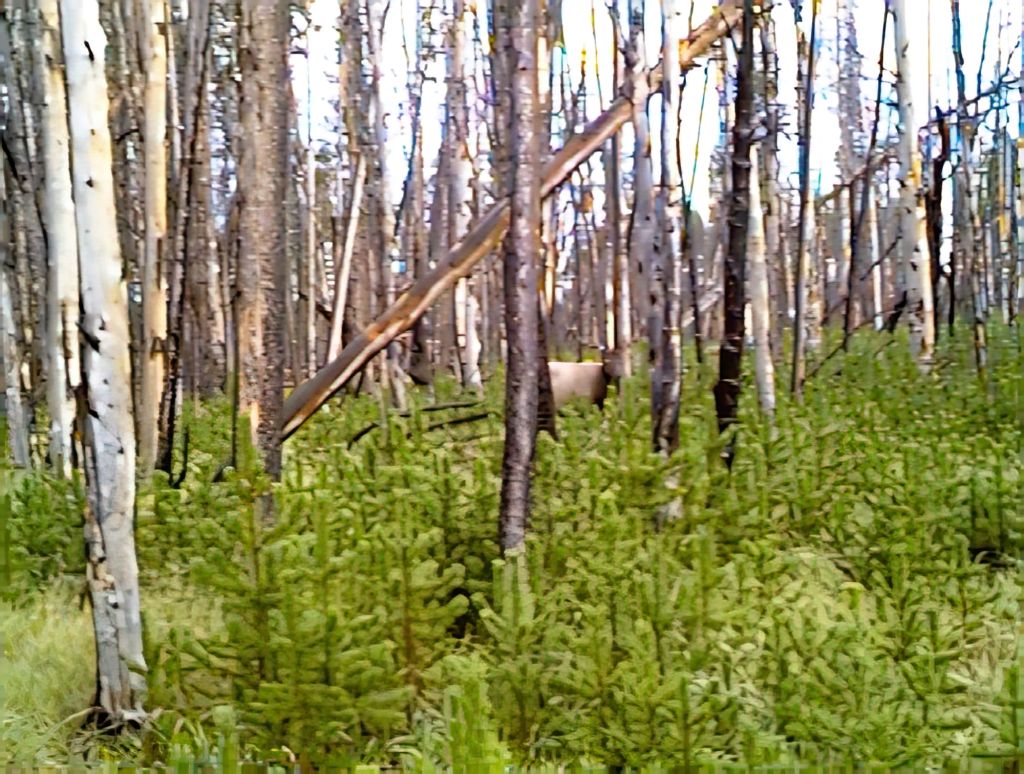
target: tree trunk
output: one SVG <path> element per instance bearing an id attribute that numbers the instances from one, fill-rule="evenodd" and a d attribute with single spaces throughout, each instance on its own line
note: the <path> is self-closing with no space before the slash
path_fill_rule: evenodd
<path id="1" fill-rule="evenodd" d="M 952 16 L 953 48 L 958 94 L 958 134 L 960 145 L 958 178 L 961 207 L 966 210 L 966 220 L 971 235 L 969 256 L 964 255 L 966 245 L 958 230 L 955 235 L 960 262 L 968 273 L 970 285 L 973 339 L 977 372 L 982 382 L 987 382 L 987 317 L 980 266 L 982 259 L 984 237 L 982 223 L 980 218 L 977 186 L 974 180 L 972 157 L 974 136 L 976 129 L 975 123 L 968 114 L 965 89 L 960 22 L 959 0 L 952 0 L 951 7 Z"/>
<path id="2" fill-rule="evenodd" d="M 912 351 L 923 369 L 929 368 L 932 359 L 935 338 L 930 264 L 927 241 L 920 154 L 917 145 L 917 120 L 912 92 L 909 49 L 911 20 L 908 15 L 906 0 L 892 0 L 897 66 L 897 79 L 896 86 L 899 120 L 898 134 L 899 138 L 901 209 L 900 246 L 907 300 L 907 312 L 910 325 Z"/>
<path id="3" fill-rule="evenodd" d="M 505 437 L 500 504 L 500 545 L 505 552 L 524 549 L 529 509 L 531 469 L 536 439 L 539 384 L 538 328 L 539 324 L 538 268 L 540 258 L 540 162 L 537 70 L 538 0 L 526 0 L 508 12 L 512 17 L 498 23 L 508 25 L 502 43 L 506 57 L 510 96 L 509 146 L 512 153 L 510 223 L 505 252 L 505 292 L 508 347 L 505 410 Z"/>
<path id="4" fill-rule="evenodd" d="M 379 208 L 379 267 L 383 292 L 384 309 L 390 307 L 395 299 L 395 281 L 391 265 L 392 259 L 397 254 L 395 242 L 395 219 L 390 188 L 390 176 L 387 149 L 387 139 L 381 95 L 381 39 L 386 9 L 386 4 L 379 12 L 374 12 L 374 6 L 380 4 L 380 0 L 367 0 L 367 18 L 370 22 L 370 29 L 367 37 L 371 79 L 370 104 L 374 118 L 373 131 L 379 176 L 375 181 L 376 201 Z M 397 408 L 404 410 L 406 401 L 404 384 L 407 378 L 401 367 L 400 354 L 397 343 L 388 344 L 386 362 L 382 371 L 391 389 L 391 397 Z"/>
<path id="5" fill-rule="evenodd" d="M 143 39 L 145 71 L 143 144 L 145 175 L 145 242 L 142 272 L 143 337 L 140 361 L 142 368 L 138 425 L 139 474 L 144 477 L 153 471 L 157 453 L 160 404 L 166 368 L 167 304 L 166 274 L 163 260 L 167 222 L 167 154 L 165 145 L 167 137 L 167 49 L 165 33 L 169 26 L 164 14 L 164 0 L 147 0 Z"/>
<path id="6" fill-rule="evenodd" d="M 98 3 L 93 0 L 61 0 L 61 16 L 70 118 L 73 186 L 80 260 L 83 388 L 79 416 L 85 454 L 87 577 L 93 611 L 98 669 L 96 706 L 114 724 L 142 719 L 146 684 L 139 588 L 134 537 L 135 437 L 131 406 L 130 342 L 126 288 L 122 275 L 113 186 L 111 142 L 108 126 L 108 103 L 104 61 L 106 38 L 100 25 Z"/>
<path id="7" fill-rule="evenodd" d="M 193 348 L 196 352 L 190 359 L 200 396 L 212 396 L 225 388 L 227 361 L 226 329 L 220 267 L 216 249 L 215 226 L 211 208 L 212 172 L 210 135 L 211 119 L 210 100 L 208 92 L 213 45 L 209 42 L 212 21 L 208 0 L 200 0 L 191 9 L 188 21 L 187 62 L 187 76 L 185 80 L 185 95 L 192 103 L 191 147 L 188 162 L 191 168 L 188 190 L 188 217 L 186 223 L 185 246 L 195 266 L 188 273 L 191 283 L 188 293 Z"/>
<path id="8" fill-rule="evenodd" d="M 281 469 L 280 413 L 283 395 L 283 365 L 285 360 L 284 315 L 287 275 L 285 189 L 289 176 L 288 131 L 288 40 L 290 20 L 287 0 L 242 0 L 241 50 L 243 147 L 237 182 L 241 196 L 240 225 L 240 257 L 237 278 L 237 301 L 239 372 L 239 414 L 248 417 L 252 443 L 260 450 L 268 475 L 277 479 Z"/>
<path id="9" fill-rule="evenodd" d="M 660 308 L 662 299 L 654 297 L 659 290 L 653 278 L 653 248 L 656 234 L 650 128 L 647 113 L 647 103 L 650 92 L 642 60 L 644 53 L 643 20 L 638 3 L 630 22 L 632 53 L 638 60 L 630 63 L 629 79 L 633 104 L 632 122 L 634 133 L 634 200 L 629 233 L 629 252 L 633 278 L 637 280 L 634 295 L 637 313 L 646 331 L 650 345 L 649 354 L 652 358 L 659 348 L 661 321 L 654 310 Z"/>
<path id="10" fill-rule="evenodd" d="M 877 211 L 877 194 L 869 181 L 864 181 L 869 187 L 867 205 L 866 226 L 868 230 L 872 296 L 874 320 L 874 327 L 876 331 L 880 331 L 884 328 L 882 265 L 879 241 L 879 233 Z"/>
<path id="11" fill-rule="evenodd" d="M 629 260 L 622 247 L 621 230 L 622 208 L 620 171 L 621 153 L 621 142 L 619 134 L 615 133 L 608 144 L 605 166 L 607 179 L 606 188 L 607 214 L 606 214 L 609 261 L 612 279 L 613 348 L 621 359 L 625 376 L 629 376 L 631 331 L 631 295 L 629 279 Z M 616 91 L 620 88 L 620 70 L 617 31 L 614 35 L 616 48 L 613 54 L 614 71 L 613 75 Z"/>
<path id="12" fill-rule="evenodd" d="M 48 407 L 50 419 L 50 465 L 60 475 L 70 478 L 72 470 L 72 437 L 75 415 L 75 393 L 81 381 L 78 345 L 79 292 L 78 249 L 70 164 L 67 106 L 64 76 L 58 0 L 40 0 L 39 8 L 42 25 L 42 45 L 37 66 L 42 88 L 43 110 L 41 128 L 44 165 L 44 209 L 47 239 L 47 303 Z"/>
<path id="13" fill-rule="evenodd" d="M 679 80 L 674 76 L 662 80 L 661 143 L 661 183 L 657 199 L 658 237 L 655 241 L 654 266 L 650 278 L 652 285 L 651 344 L 654 357 L 654 366 L 651 372 L 651 394 L 653 450 L 669 455 L 677 448 L 679 439 L 678 424 L 682 360 L 681 307 L 681 242 L 678 233 L 681 220 L 679 163 L 677 159 L 679 126 L 677 116 L 680 99 Z M 662 63 L 667 73 L 678 73 L 678 49 L 680 14 L 676 0 L 662 0 Z"/>
<path id="14" fill-rule="evenodd" d="M 755 376 L 761 410 L 769 421 L 773 421 L 775 408 L 774 364 L 771 354 L 771 319 L 764 223 L 761 202 L 761 190 L 758 180 L 760 169 L 758 148 L 751 148 L 752 160 L 750 170 L 750 218 L 748 244 L 750 268 L 748 282 L 752 326 L 755 351 Z"/>
<path id="15" fill-rule="evenodd" d="M 798 66 L 799 73 L 798 90 L 802 89 L 800 144 L 800 191 L 796 259 L 794 332 L 792 371 L 790 388 L 793 394 L 799 396 L 802 392 L 806 369 L 806 348 L 805 319 L 807 304 L 807 280 L 810 245 L 815 233 L 813 202 L 809 202 L 811 135 L 814 95 L 815 46 L 817 35 L 817 20 L 819 3 L 815 2 L 812 7 L 810 46 L 804 46 L 804 39 L 798 29 Z M 802 59 L 806 59 L 806 69 L 799 66 Z"/>
<path id="16" fill-rule="evenodd" d="M 22 2 L 0 9 L 0 74 L 6 88 L 3 142 L 9 249 L 6 283 L 10 319 L 5 326 L 11 339 L 8 343 L 18 367 L 18 379 L 6 388 L 18 390 L 11 440 L 18 458 L 30 465 L 31 449 L 30 436 L 40 404 L 44 398 L 43 385 L 49 362 L 47 357 L 45 288 L 47 253 L 38 193 L 44 185 L 39 178 L 37 123 L 37 90 L 33 88 L 30 52 L 35 44 L 32 16 Z"/>
<path id="17" fill-rule="evenodd" d="M 361 210 L 366 169 L 364 156 L 359 154 L 352 184 L 352 190 L 342 249 L 340 255 L 340 262 L 336 269 L 336 273 L 330 333 L 327 360 L 333 360 L 340 353 L 342 346 L 342 334 L 351 272 L 352 260 Z"/>
<path id="18" fill-rule="evenodd" d="M 465 62 L 465 42 L 468 37 L 468 11 L 463 0 L 455 0 L 452 24 L 452 36 L 449 50 L 448 97 L 448 139 L 450 143 L 448 194 L 448 243 L 454 245 L 467 233 L 472 218 L 470 185 L 473 170 L 470 156 L 468 115 L 466 83 L 469 75 Z M 468 278 L 463 277 L 457 282 L 453 296 L 453 313 L 456 343 L 456 354 L 461 384 L 465 388 L 481 391 L 483 387 L 479 366 L 479 350 L 476 332 L 469 332 L 468 316 L 471 295 Z"/>
<path id="19" fill-rule="evenodd" d="M 763 226 L 766 254 L 775 258 L 775 270 L 768 272 L 769 299 L 775 298 L 775 314 L 772 319 L 770 329 L 770 338 L 777 348 L 774 353 L 781 356 L 783 336 L 783 325 L 789 314 L 788 292 L 789 288 L 786 267 L 787 257 L 784 248 L 782 234 L 781 202 L 778 179 L 779 173 L 778 150 L 779 121 L 778 98 L 778 56 L 776 52 L 772 22 L 770 15 L 761 26 L 762 67 L 764 74 L 766 113 L 765 123 L 766 135 L 759 154 L 761 165 L 756 171 L 763 183 L 764 196 L 761 203 L 764 219 Z"/>
<path id="20" fill-rule="evenodd" d="M 303 266 L 304 294 L 306 296 L 305 313 L 301 322 L 304 330 L 302 338 L 305 350 L 306 378 L 313 375 L 318 367 L 317 356 L 317 316 L 316 307 L 319 294 L 317 286 L 317 264 L 320 260 L 317 232 L 317 162 L 315 145 L 313 137 L 312 80 L 311 67 L 307 63 L 307 141 L 305 175 L 305 209 L 303 214 L 306 230 L 305 250 Z M 308 25 L 306 32 L 307 54 L 311 45 L 309 33 L 313 25 Z"/>
<path id="21" fill-rule="evenodd" d="M 6 175 L 0 173 L 0 365 L 4 366 L 1 376 L 4 389 L 4 408 L 7 439 L 12 461 L 19 467 L 30 467 L 28 423 L 23 400 L 21 384 L 21 354 L 19 350 L 13 311 L 8 252 L 10 243 L 9 237 L 10 233 L 8 211 L 11 201 L 7 196 Z"/>
<path id="22" fill-rule="evenodd" d="M 719 431 L 724 432 L 736 422 L 741 388 L 741 368 L 745 315 L 745 287 L 747 236 L 750 213 L 751 144 L 752 130 L 753 30 L 752 0 L 746 0 L 742 23 L 743 39 L 738 65 L 736 83 L 735 118 L 733 133 L 731 195 L 730 199 L 728 249 L 726 256 L 724 292 L 725 306 L 724 334 L 720 354 L 719 380 L 714 391 Z M 734 439 L 730 439 L 724 453 L 725 460 L 730 467 L 734 456 Z"/>

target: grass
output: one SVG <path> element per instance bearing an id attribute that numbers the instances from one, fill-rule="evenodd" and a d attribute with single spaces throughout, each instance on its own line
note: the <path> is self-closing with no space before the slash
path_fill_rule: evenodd
<path id="1" fill-rule="evenodd" d="M 20 761 L 24 760 L 64 762 L 70 759 L 72 738 L 95 689 L 93 659 L 94 648 L 90 612 L 77 608 L 77 601 L 63 588 L 56 588 L 34 596 L 27 605 L 19 606 L 0 601 L 0 761 Z"/>
<path id="2" fill-rule="evenodd" d="M 74 717 L 92 688 L 88 624 L 63 578 L 76 576 L 74 496 L 37 475 L 17 482 L 0 533 L 14 557 L 0 568 L 12 579 L 0 630 L 19 644 L 0 665 L 4 720 L 0 760 L 130 760 L 233 770 L 239 760 L 374 768 L 382 762 L 412 770 L 499 771 L 516 764 L 546 770 L 593 761 L 641 770 L 822 770 L 855 761 L 880 767 L 954 766 L 954 770 L 999 770 L 1024 752 L 1020 560 L 1024 536 L 1024 376 L 1014 340 L 993 341 L 992 386 L 981 388 L 971 371 L 969 338 L 944 343 L 934 375 L 923 378 L 898 346 L 867 335 L 809 385 L 803 405 L 781 398 L 775 427 L 760 421 L 751 384 L 745 384 L 737 462 L 730 473 L 723 465 L 708 392 L 714 367 L 691 368 L 686 377 L 680 451 L 667 461 L 651 453 L 645 379 L 636 376 L 601 414 L 580 405 L 561 417 L 560 441 L 539 440 L 527 560 L 497 562 L 496 517 L 501 455 L 501 418 L 431 430 L 439 415 L 413 411 L 349 445 L 349 439 L 381 416 L 372 399 L 345 400 L 319 415 L 287 448 L 285 481 L 274 488 L 279 524 L 272 530 L 259 529 L 254 503 L 271 487 L 245 457 L 215 485 L 211 479 L 228 453 L 224 405 L 210 403 L 192 417 L 188 476 L 180 489 L 159 478 L 140 493 L 138 533 L 152 708 L 159 712 L 146 733 L 110 739 L 75 729 Z M 670 498 L 681 504 L 682 518 L 660 526 L 653 517 Z M 485 403 L 500 414 L 501 384 L 491 383 Z M 441 383 L 437 401 L 453 397 L 451 384 Z"/>

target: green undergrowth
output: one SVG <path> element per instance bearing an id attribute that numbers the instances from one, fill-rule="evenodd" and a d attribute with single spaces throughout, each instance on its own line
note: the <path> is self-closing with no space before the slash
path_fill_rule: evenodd
<path id="1" fill-rule="evenodd" d="M 431 412 L 427 395 L 416 394 L 408 417 L 384 414 L 373 397 L 337 398 L 287 445 L 284 482 L 271 486 L 246 448 L 230 467 L 229 407 L 218 401 L 186 409 L 190 452 L 178 455 L 172 483 L 161 473 L 140 492 L 137 526 L 153 720 L 145 733 L 113 741 L 77 735 L 59 722 L 82 705 L 70 692 L 54 705 L 44 694 L 23 707 L 8 690 L 0 720 L 0 760 L 59 756 L 205 762 L 230 768 L 243 759 L 332 765 L 389 764 L 425 772 L 452 765 L 463 772 L 593 761 L 607 766 L 775 766 L 856 761 L 893 766 L 1024 755 L 1020 563 L 1024 534 L 1022 359 L 1010 336 L 993 342 L 991 383 L 976 380 L 968 339 L 942 344 L 932 375 L 922 376 L 901 344 L 868 334 L 823 367 L 798 404 L 781 395 L 774 427 L 759 418 L 752 384 L 745 384 L 735 464 L 723 465 L 710 394 L 713 366 L 691 366 L 684 379 L 680 450 L 667 460 L 651 452 L 646 380 L 634 376 L 600 413 L 586 406 L 569 407 L 559 419 L 559 441 L 539 437 L 530 534 L 525 555 L 497 559 L 503 395 L 495 379 L 480 405 Z M 0 569 L 9 611 L 36 610 L 44 622 L 65 615 L 76 631 L 22 626 L 14 662 L 27 671 L 40 651 L 74 649 L 79 675 L 90 663 L 72 579 L 81 566 L 75 490 L 36 475 L 11 482 L 0 500 Z M 436 401 L 466 400 L 442 383 Z M 446 419 L 484 413 L 478 421 L 440 426 Z M 67 664 L 45 666 L 56 681 Z"/>

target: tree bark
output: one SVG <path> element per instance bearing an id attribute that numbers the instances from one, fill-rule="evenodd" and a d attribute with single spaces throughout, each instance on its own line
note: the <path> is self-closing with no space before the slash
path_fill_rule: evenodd
<path id="1" fill-rule="evenodd" d="M 330 333 L 328 347 L 328 361 L 335 359 L 341 351 L 343 326 L 351 272 L 352 260 L 362 204 L 365 175 L 365 158 L 360 153 L 356 164 L 342 249 L 340 255 L 340 265 L 336 266 L 336 273 Z"/>
<path id="2" fill-rule="evenodd" d="M 130 341 L 126 293 L 117 231 L 104 57 L 107 39 L 100 25 L 98 3 L 94 0 L 61 0 L 61 16 L 70 118 L 73 183 L 80 265 L 83 386 L 78 416 L 82 432 L 87 496 L 85 523 L 88 586 L 92 603 L 97 655 L 97 706 L 106 719 L 116 724 L 137 721 L 145 717 L 146 667 L 143 650 L 138 577 L 134 538 L 135 436 L 131 407 Z"/>
<path id="3" fill-rule="evenodd" d="M 632 123 L 634 132 L 634 200 L 630 223 L 628 247 L 632 271 L 637 287 L 633 288 L 636 301 L 636 311 L 649 340 L 649 355 L 652 359 L 660 346 L 661 320 L 654 311 L 661 308 L 661 299 L 655 296 L 661 291 L 653 277 L 653 250 L 656 230 L 650 128 L 647 112 L 647 101 L 651 93 L 642 60 L 644 54 L 643 17 L 638 3 L 630 22 L 630 50 L 637 61 L 628 61 L 630 93 L 633 105 Z"/>
<path id="4" fill-rule="evenodd" d="M 140 361 L 142 368 L 138 414 L 138 473 L 144 477 L 152 472 L 157 454 L 160 404 L 166 370 L 167 296 L 166 273 L 163 260 L 167 223 L 167 48 L 165 32 L 169 25 L 164 13 L 164 0 L 146 0 L 145 7 L 143 45 L 145 69 L 143 144 L 145 176 L 145 236 L 142 275 L 143 335 Z"/>
<path id="5" fill-rule="evenodd" d="M 605 166 L 607 180 L 605 193 L 607 204 L 607 238 L 612 280 L 613 348 L 621 359 L 625 376 L 629 376 L 631 333 L 631 298 L 629 264 L 628 257 L 622 247 L 621 229 L 622 211 L 621 184 L 621 139 L 616 131 L 608 144 Z M 616 91 L 620 89 L 620 71 L 617 28 L 613 34 L 615 47 L 613 54 L 614 80 Z"/>
<path id="6" fill-rule="evenodd" d="M 770 340 L 771 318 L 764 222 L 761 203 L 761 190 L 758 179 L 760 169 L 758 147 L 751 148 L 750 184 L 750 215 L 748 241 L 750 310 L 755 352 L 755 377 L 761 410 L 769 422 L 773 421 L 776 401 L 775 396 L 774 371 Z"/>
<path id="7" fill-rule="evenodd" d="M 449 48 L 447 112 L 448 138 L 450 144 L 448 191 L 448 244 L 457 244 L 468 230 L 472 219 L 470 186 L 472 174 L 472 162 L 470 156 L 467 93 L 466 83 L 469 75 L 465 62 L 466 41 L 468 37 L 467 22 L 468 10 L 463 0 L 455 0 L 453 12 L 451 39 Z M 468 277 L 458 279 L 453 296 L 453 316 L 455 329 L 456 351 L 460 380 L 464 388 L 481 391 L 483 387 L 479 366 L 479 351 L 471 352 L 471 339 L 476 340 L 476 333 L 469 330 L 468 316 L 471 296 Z"/>
<path id="8" fill-rule="evenodd" d="M 960 146 L 958 175 L 961 206 L 965 209 L 971 237 L 969 243 L 961 237 L 958 229 L 953 235 L 958 249 L 954 249 L 954 263 L 958 257 L 969 276 L 972 315 L 972 328 L 977 373 L 982 382 L 988 381 L 987 313 L 981 270 L 984 236 L 982 223 L 980 217 L 977 186 L 973 178 L 973 142 L 976 129 L 975 122 L 968 113 L 963 66 L 959 0 L 952 0 L 951 6 L 954 56 L 958 97 L 958 134 Z M 970 256 L 964 255 L 965 243 L 970 245 Z"/>
<path id="9" fill-rule="evenodd" d="M 512 18 L 502 21 L 509 25 L 503 41 L 509 78 L 510 104 L 509 140 L 512 153 L 510 222 L 505 251 L 505 292 L 508 351 L 506 376 L 505 435 L 500 504 L 500 544 L 504 552 L 524 549 L 529 510 L 531 468 L 536 439 L 539 384 L 538 327 L 539 323 L 538 266 L 540 259 L 540 162 L 537 70 L 538 0 L 525 0 L 510 12 Z"/>
<path id="10" fill-rule="evenodd" d="M 75 416 L 75 393 L 81 382 L 77 326 L 79 311 L 78 247 L 70 165 L 67 105 L 64 75 L 58 0 L 39 0 L 42 40 L 37 66 L 42 88 L 42 115 L 41 132 L 44 166 L 44 215 L 47 240 L 47 302 L 48 406 L 50 418 L 50 465 L 60 475 L 70 478 L 72 470 L 72 438 Z"/>
<path id="11" fill-rule="evenodd" d="M 933 355 L 935 334 L 932 296 L 924 204 L 924 193 L 921 172 L 921 158 L 917 145 L 917 120 L 911 86 L 910 59 L 909 55 L 910 35 L 906 0 L 891 0 L 891 9 L 893 16 L 897 66 L 896 86 L 899 121 L 898 133 L 899 137 L 901 209 L 900 244 L 911 336 L 911 347 L 920 366 L 925 369 L 929 368 Z"/>
<path id="12" fill-rule="evenodd" d="M 243 148 L 237 179 L 241 196 L 240 225 L 241 258 L 237 276 L 237 301 L 239 373 L 239 414 L 248 417 L 250 436 L 262 455 L 267 474 L 276 479 L 281 471 L 280 415 L 283 395 L 283 366 L 285 359 L 284 320 L 287 254 L 285 199 L 289 175 L 288 134 L 288 40 L 290 19 L 286 0 L 242 0 L 241 52 Z"/>
<path id="13" fill-rule="evenodd" d="M 679 163 L 676 157 L 679 128 L 677 118 L 680 96 L 678 77 L 678 49 L 680 14 L 676 0 L 662 0 L 662 60 L 666 73 L 674 74 L 662 80 L 662 97 L 660 149 L 661 182 L 656 204 L 658 223 L 653 270 L 650 277 L 652 284 L 651 344 L 654 357 L 654 366 L 651 372 L 651 396 L 653 449 L 668 456 L 677 448 L 679 440 L 679 406 L 682 360 L 681 307 L 681 220 Z"/>
<path id="14" fill-rule="evenodd" d="M 0 173 L 0 363 L 3 367 L 4 408 L 7 439 L 12 461 L 16 466 L 28 468 L 31 463 L 29 446 L 28 423 L 21 389 L 21 359 L 14 319 L 10 278 L 9 257 L 10 233 L 8 211 L 11 201 L 7 194 L 6 175 Z"/>
<path id="15" fill-rule="evenodd" d="M 714 390 L 719 432 L 725 432 L 736 422 L 741 388 L 741 363 L 744 337 L 747 234 L 750 214 L 751 143 L 752 133 L 753 25 L 752 0 L 746 0 L 742 24 L 742 48 L 740 52 L 736 80 L 735 121 L 733 129 L 732 172 L 729 220 L 728 250 L 726 255 L 724 292 L 725 306 L 724 333 L 720 354 L 719 379 Z M 723 454 L 730 467 L 734 456 L 734 439 L 730 439 Z"/>
<path id="16" fill-rule="evenodd" d="M 807 277 L 810 246 L 814 233 L 814 220 L 813 203 L 809 201 L 811 134 L 814 94 L 815 47 L 817 34 L 817 20 L 819 3 L 813 2 L 812 10 L 810 45 L 804 48 L 800 45 L 803 41 L 798 30 L 798 47 L 806 51 L 806 72 L 799 72 L 803 79 L 798 79 L 798 89 L 803 88 L 802 123 L 800 134 L 800 193 L 796 259 L 794 334 L 792 370 L 790 389 L 793 394 L 799 396 L 802 392 L 806 368 L 805 356 L 806 352 L 805 318 L 807 303 Z"/>

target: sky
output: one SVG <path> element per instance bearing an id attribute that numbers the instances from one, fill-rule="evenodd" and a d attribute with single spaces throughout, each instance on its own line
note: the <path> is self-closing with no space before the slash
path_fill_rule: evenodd
<path id="1" fill-rule="evenodd" d="M 873 104 L 885 0 L 820 0 L 819 41 L 811 156 L 812 186 L 824 192 L 838 182 L 835 158 L 840 139 L 835 90 L 836 71 L 835 54 L 837 2 L 854 3 L 862 61 L 862 87 L 866 129 Z M 295 54 L 291 59 L 302 140 L 308 141 L 310 128 L 316 143 L 336 143 L 337 115 L 331 101 L 336 93 L 338 0 L 312 0 L 306 55 Z M 949 0 L 904 0 L 911 18 L 911 86 L 918 126 L 927 120 L 929 102 L 947 107 L 956 99 Z M 417 0 L 391 0 L 383 31 L 384 71 L 382 75 L 392 196 L 397 204 L 406 168 L 410 131 L 406 107 L 408 62 L 402 41 L 411 42 L 415 35 Z M 977 74 L 984 55 L 983 89 L 994 81 L 997 66 L 1021 72 L 1021 49 L 1015 47 L 1022 33 L 1022 0 L 992 0 L 990 27 L 985 37 L 987 0 L 961 0 L 961 22 L 968 98 L 977 92 Z M 689 75 L 683 97 L 681 136 L 685 168 L 697 171 L 692 191 L 694 208 L 701 212 L 710 199 L 710 154 L 719 139 L 717 66 L 709 65 L 706 96 L 704 62 Z M 603 0 L 562 0 L 566 58 L 575 82 L 584 50 L 589 64 L 594 62 L 595 47 L 590 20 L 594 12 L 597 37 L 596 55 L 604 106 L 611 101 L 611 22 Z M 793 110 L 796 103 L 796 36 L 793 10 L 788 0 L 777 0 L 773 13 L 780 70 L 780 101 Z M 444 97 L 444 62 L 440 54 L 430 68 L 435 80 L 427 83 L 423 94 L 425 159 L 429 169 L 435 161 L 440 142 Z M 647 63 L 656 63 L 660 41 L 660 2 L 647 0 Z M 795 184 L 798 154 L 795 138 L 781 138 L 780 157 L 784 182 Z M 685 23 L 692 1 L 695 26 L 712 11 L 712 0 L 675 0 Z M 885 52 L 886 81 L 892 83 L 895 57 L 891 22 Z M 881 137 L 896 124 L 893 109 L 883 107 Z M 589 92 L 588 117 L 596 117 L 602 104 L 594 87 Z M 802 27 L 809 36 L 811 0 L 804 0 Z M 1011 133 L 1017 135 L 1016 91 L 1011 97 Z M 480 23 L 486 37 L 485 1 L 479 0 Z M 370 0 L 378 20 L 386 0 Z M 657 130 L 653 130 L 655 175 L 658 161 Z M 657 97 L 651 103 L 651 117 L 658 116 Z M 702 98 L 705 102 L 703 121 L 698 120 Z M 628 127 L 624 133 L 625 149 L 631 141 Z M 452 0 L 434 0 L 449 8 Z M 883 89 L 883 101 L 891 90 Z"/>

